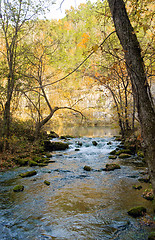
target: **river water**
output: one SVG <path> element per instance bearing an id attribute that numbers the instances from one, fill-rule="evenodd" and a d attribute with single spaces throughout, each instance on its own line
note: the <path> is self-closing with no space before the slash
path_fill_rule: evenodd
<path id="1" fill-rule="evenodd" d="M 118 240 L 146 240 L 150 232 L 155 230 L 154 225 L 148 222 L 153 218 L 153 207 L 151 202 L 146 200 L 141 196 L 144 189 L 149 187 L 149 184 L 142 183 L 142 190 L 136 190 L 132 189 L 132 185 L 139 183 L 138 179 L 145 168 L 126 160 L 121 161 L 117 159 L 115 161 L 108 159 L 109 152 L 115 149 L 119 143 L 114 140 L 113 136 L 116 130 L 99 128 L 90 128 L 87 130 L 82 128 L 74 131 L 83 137 L 78 137 L 68 140 L 69 144 L 69 149 L 59 152 L 53 152 L 52 160 L 56 161 L 45 167 L 22 167 L 9 171 L 0 174 L 0 239 L 10 240 L 14 239 L 19 240 L 46 240 L 44 239 L 71 240 L 101 240 L 115 239 Z M 142 205 L 147 208 L 147 216 L 142 218 L 135 219 L 129 216 L 126 212 L 132 207 L 138 206 Z M 113 162 L 119 163 L 122 168 L 111 172 L 99 171 L 105 167 L 106 163 L 111 163 Z M 34 169 L 37 171 L 37 175 L 27 178 L 20 178 L 18 174 Z M 23 192 L 16 193 L 11 189 L 18 184 L 22 184 L 25 188 Z M 90 166 L 93 170 L 89 172 L 83 170 L 84 165 Z M 50 181 L 50 186 L 44 185 L 44 180 Z M 95 140 L 98 144 L 96 147 L 91 142 Z M 71 129 L 64 133 L 71 134 Z M 107 144 L 110 140 L 111 145 Z M 77 145 L 80 142 L 82 146 Z"/>

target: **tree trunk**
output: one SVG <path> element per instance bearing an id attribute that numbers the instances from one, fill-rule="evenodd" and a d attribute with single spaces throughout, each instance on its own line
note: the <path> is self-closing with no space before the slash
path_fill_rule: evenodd
<path id="1" fill-rule="evenodd" d="M 148 166 L 149 166 L 149 170 L 152 182 L 152 186 L 155 194 L 155 113 L 153 105 L 152 107 L 151 97 L 149 91 L 149 84 L 148 86 L 145 70 L 143 59 L 141 55 L 141 49 L 133 28 L 128 17 L 123 0 L 108 0 L 114 23 L 117 35 L 123 48 L 125 54 L 125 58 L 128 72 L 131 80 L 132 85 L 133 93 L 135 97 L 139 120 L 140 120 L 142 136 L 146 145 Z"/>

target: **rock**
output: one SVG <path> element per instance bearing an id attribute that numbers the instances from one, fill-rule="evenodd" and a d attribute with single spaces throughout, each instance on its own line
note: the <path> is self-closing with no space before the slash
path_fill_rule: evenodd
<path id="1" fill-rule="evenodd" d="M 21 166 L 25 166 L 29 164 L 28 163 L 30 159 L 28 158 L 22 159 L 24 158 L 16 158 L 18 159 L 14 159 L 15 163 Z"/>
<path id="2" fill-rule="evenodd" d="M 130 154 L 131 154 L 131 150 L 129 149 L 122 149 L 118 151 L 114 154 L 119 155 L 123 153 Z"/>
<path id="3" fill-rule="evenodd" d="M 32 160 L 29 160 L 29 165 L 30 167 L 34 166 L 38 166 L 38 163 Z"/>
<path id="4" fill-rule="evenodd" d="M 132 156 L 129 154 L 125 153 L 121 153 L 119 156 L 119 158 L 125 159 L 126 158 L 130 158 Z"/>
<path id="5" fill-rule="evenodd" d="M 20 192 L 24 190 L 24 186 L 22 185 L 18 185 L 14 187 L 13 190 L 15 192 Z"/>
<path id="6" fill-rule="evenodd" d="M 130 216 L 134 217 L 134 218 L 143 216 L 146 212 L 146 208 L 141 206 L 137 207 L 135 207 L 129 210 L 128 213 Z"/>
<path id="7" fill-rule="evenodd" d="M 80 149 L 76 148 L 75 151 L 80 151 Z"/>
<path id="8" fill-rule="evenodd" d="M 151 232 L 149 236 L 148 235 L 148 240 L 155 240 L 155 232 Z"/>
<path id="9" fill-rule="evenodd" d="M 50 138 L 59 138 L 59 135 L 53 131 L 50 131 L 50 135 L 49 133 L 48 136 Z"/>
<path id="10" fill-rule="evenodd" d="M 47 158 L 52 158 L 52 154 L 48 152 L 45 154 Z"/>
<path id="11" fill-rule="evenodd" d="M 82 146 L 82 142 L 77 142 L 78 147 L 79 146 Z"/>
<path id="12" fill-rule="evenodd" d="M 106 144 L 108 145 L 112 145 L 112 142 L 110 141 Z"/>
<path id="13" fill-rule="evenodd" d="M 95 147 L 96 146 L 99 144 L 95 141 L 92 141 L 92 143 Z"/>
<path id="14" fill-rule="evenodd" d="M 110 155 L 115 155 L 116 154 L 116 150 L 114 150 L 110 152 Z"/>
<path id="15" fill-rule="evenodd" d="M 133 189 L 139 190 L 143 188 L 142 187 L 141 185 L 133 185 Z"/>
<path id="16" fill-rule="evenodd" d="M 84 169 L 86 171 L 91 171 L 93 169 L 89 166 L 84 166 L 83 170 Z"/>
<path id="17" fill-rule="evenodd" d="M 106 164 L 106 168 L 102 170 L 109 171 L 114 171 L 116 169 L 120 169 L 121 167 L 117 164 Z"/>
<path id="18" fill-rule="evenodd" d="M 139 178 L 138 181 L 148 183 L 150 182 L 150 176 L 149 175 L 147 176 L 142 177 L 144 178 Z"/>
<path id="19" fill-rule="evenodd" d="M 116 159 L 118 157 L 115 155 L 111 155 L 110 154 L 109 159 Z"/>
<path id="20" fill-rule="evenodd" d="M 45 151 L 51 151 L 64 150 L 69 148 L 69 144 L 68 143 L 58 142 L 53 142 L 46 140 L 44 142 L 44 147 Z"/>
<path id="21" fill-rule="evenodd" d="M 50 184 L 50 182 L 46 180 L 44 182 L 45 185 L 49 186 Z"/>
<path id="22" fill-rule="evenodd" d="M 19 176 L 23 177 L 22 178 L 26 177 L 30 177 L 36 175 L 38 173 L 34 170 L 32 171 L 30 171 L 25 173 L 21 173 Z"/>
<path id="23" fill-rule="evenodd" d="M 143 158 L 144 158 L 144 153 L 142 151 L 138 151 L 137 154 L 138 157 Z"/>
<path id="24" fill-rule="evenodd" d="M 148 200 L 152 201 L 154 199 L 153 190 L 151 189 L 146 189 L 144 193 L 143 194 L 143 198 L 146 198 L 144 199 Z"/>

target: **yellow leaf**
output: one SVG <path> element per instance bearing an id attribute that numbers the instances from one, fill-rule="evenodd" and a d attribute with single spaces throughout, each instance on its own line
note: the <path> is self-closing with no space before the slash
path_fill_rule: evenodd
<path id="1" fill-rule="evenodd" d="M 99 48 L 97 44 L 95 44 L 92 48 L 92 49 L 95 53 L 98 49 Z"/>

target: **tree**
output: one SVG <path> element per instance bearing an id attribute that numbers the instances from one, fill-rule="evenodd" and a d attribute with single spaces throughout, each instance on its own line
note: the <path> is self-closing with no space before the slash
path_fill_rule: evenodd
<path id="1" fill-rule="evenodd" d="M 8 138 L 10 133 L 11 113 L 11 105 L 14 92 L 17 83 L 20 77 L 16 72 L 19 65 L 22 51 L 22 46 L 20 46 L 21 39 L 28 34 L 31 30 L 33 26 L 33 20 L 37 18 L 38 14 L 43 10 L 43 6 L 46 1 L 42 1 L 42 4 L 37 1 L 13 0 L 6 0 L 8 1 L 2 0 L 0 6 L 1 4 L 0 21 L 0 30 L 3 37 L 4 44 L 5 46 L 1 53 L 5 58 L 7 64 L 7 68 L 6 70 L 7 74 L 5 82 L 6 92 L 6 100 L 4 104 L 3 125 L 3 135 Z M 45 10 L 45 5 L 44 8 Z"/>
<path id="2" fill-rule="evenodd" d="M 155 195 L 155 135 L 155 113 L 153 104 L 149 89 L 149 85 L 147 79 L 144 62 L 141 53 L 141 48 L 134 30 L 129 19 L 123 0 L 108 0 L 109 5 L 113 19 L 117 35 L 119 39 L 124 51 L 127 69 L 129 74 L 132 85 L 132 88 L 136 103 L 136 105 L 141 126 L 141 130 L 147 152 L 147 158 L 152 184 L 153 189 Z"/>

